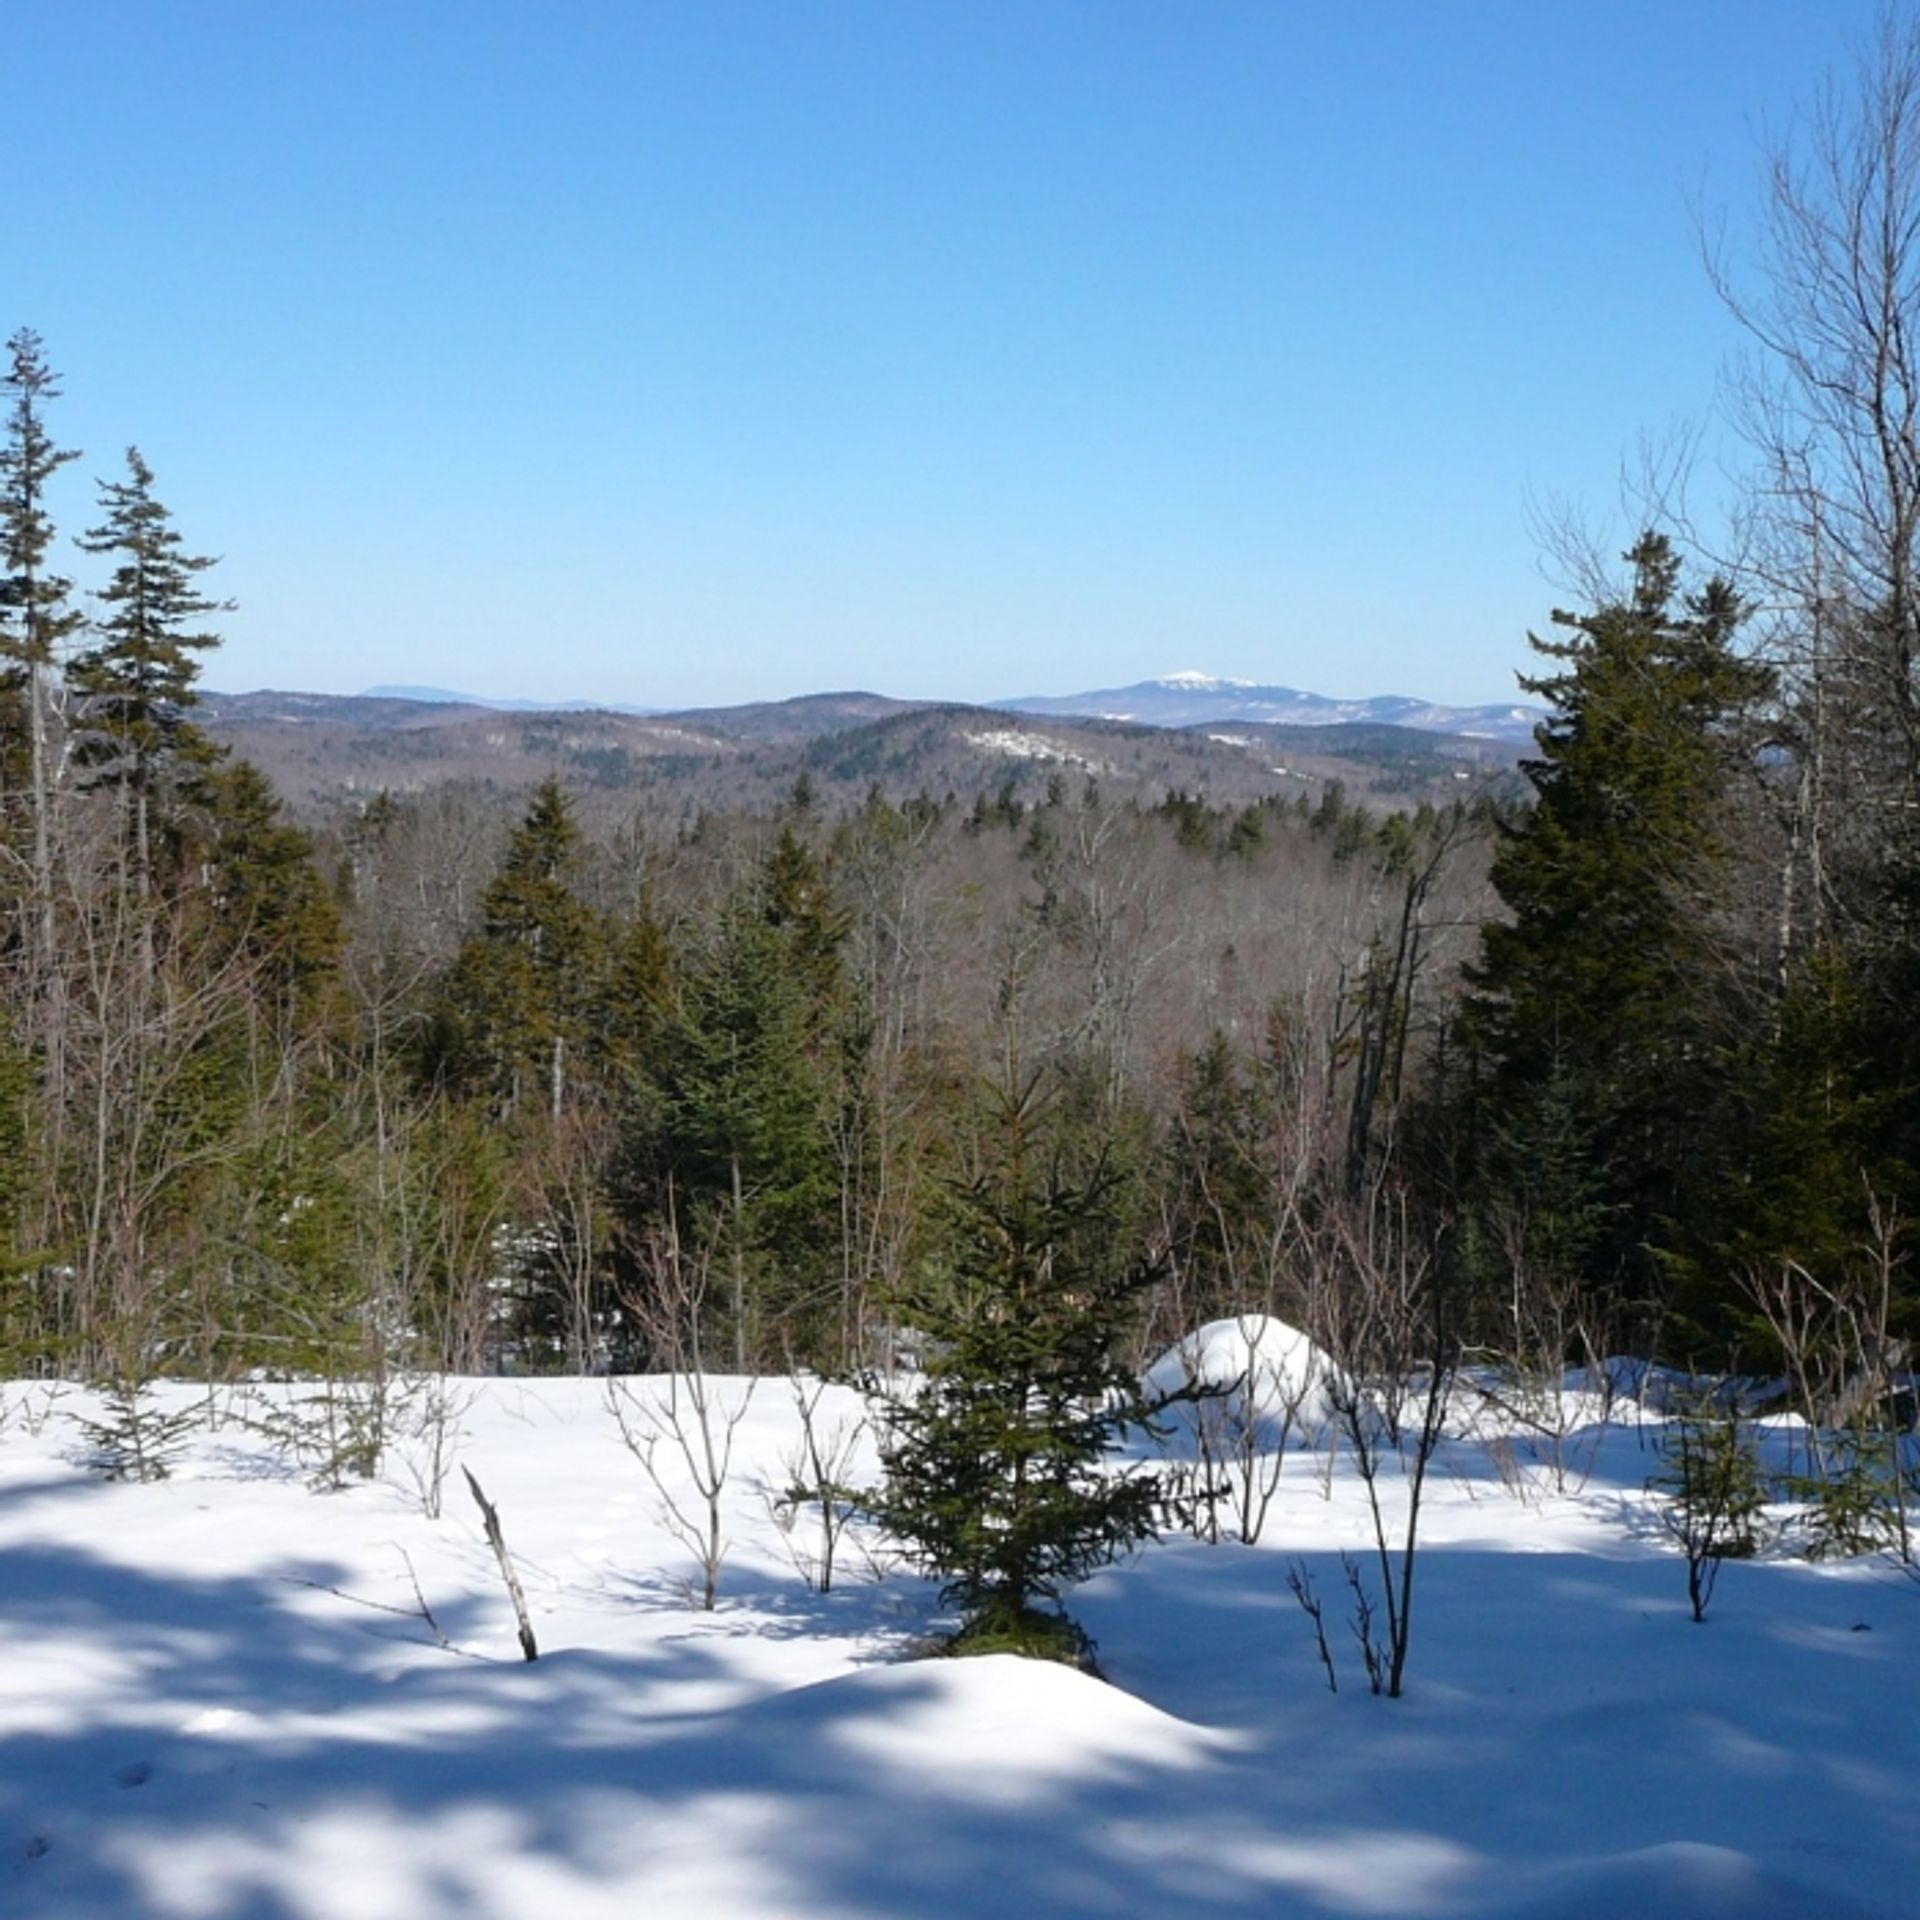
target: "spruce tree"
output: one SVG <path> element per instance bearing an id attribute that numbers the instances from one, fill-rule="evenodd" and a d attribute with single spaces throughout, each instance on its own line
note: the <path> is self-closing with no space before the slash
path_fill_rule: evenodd
<path id="1" fill-rule="evenodd" d="M 1539 755 L 1522 766 L 1536 803 L 1504 832 L 1493 859 L 1491 880 L 1510 917 L 1484 926 L 1468 1026 L 1488 1066 L 1481 1116 L 1495 1174 L 1551 1084 L 1558 1111 L 1556 1151 L 1604 1171 L 1601 1190 L 1586 1197 L 1594 1230 L 1584 1256 L 1590 1278 L 1610 1289 L 1648 1297 L 1662 1290 L 1655 1248 L 1674 1244 L 1676 1214 L 1701 1202 L 1708 1142 L 1703 1116 L 1725 1082 L 1713 1017 L 1711 911 L 1728 850 L 1720 823 L 1730 775 L 1747 746 L 1739 723 L 1767 691 L 1770 677 L 1732 651 L 1743 608 L 1721 580 L 1683 596 L 1679 560 L 1664 535 L 1646 533 L 1628 556 L 1633 579 L 1626 593 L 1586 614 L 1554 613 L 1567 639 L 1530 641 L 1557 669 L 1521 682 L 1554 709 L 1538 731 Z"/>
<path id="2" fill-rule="evenodd" d="M 9 364 L 0 386 L 12 399 L 0 452 L 0 658 L 5 664 L 0 693 L 5 702 L 8 776 L 23 760 L 31 807 L 31 862 L 37 938 L 36 966 L 50 984 L 54 961 L 52 874 L 52 685 L 61 645 L 81 624 L 81 615 L 68 604 L 73 582 L 46 567 L 55 531 L 46 498 L 48 483 L 78 452 L 56 448 L 47 431 L 43 412 L 61 390 L 37 333 L 23 328 L 8 341 Z"/>
<path id="3" fill-rule="evenodd" d="M 1044 1138 L 1047 1101 L 1036 1082 L 996 1097 L 994 1165 L 952 1193 L 949 1266 L 902 1303 L 910 1324 L 926 1345 L 923 1384 L 889 1404 L 880 1515 L 964 1615 L 954 1645 L 968 1651 L 1020 1650 L 1091 1663 L 1091 1644 L 1058 1606 L 1063 1590 L 1153 1535 L 1160 1487 L 1152 1474 L 1114 1467 L 1109 1455 L 1125 1431 L 1147 1421 L 1139 1383 L 1119 1356 L 1141 1293 L 1155 1272 L 1123 1242 L 1118 1229 L 1118 1182 L 1104 1162 L 1076 1175 Z"/>
<path id="4" fill-rule="evenodd" d="M 196 848 L 222 953 L 241 953 L 252 965 L 263 996 L 281 1002 L 287 1011 L 302 1012 L 314 1006 L 321 987 L 334 976 L 346 938 L 338 901 L 316 863 L 312 835 L 286 818 L 283 805 L 266 775 L 250 762 L 237 760 L 215 766 L 194 783 L 203 838 Z"/>
<path id="5" fill-rule="evenodd" d="M 136 447 L 127 449 L 127 479 L 101 483 L 102 523 L 78 540 L 83 550 L 118 561 L 99 598 L 106 613 L 97 623 L 99 642 L 75 657 L 69 682 L 84 704 L 79 756 L 98 783 L 115 785 L 127 799 L 134 875 L 142 896 L 153 890 L 155 810 L 181 785 L 181 775 L 211 765 L 215 750 L 186 716 L 197 699 L 198 656 L 219 644 L 219 637 L 194 624 L 232 605 L 203 595 L 196 582 L 216 560 L 189 554 L 153 488 L 154 475 Z"/>
<path id="6" fill-rule="evenodd" d="M 605 956 L 604 928 L 575 890 L 580 834 L 565 788 L 550 774 L 537 788 L 526 815 L 511 837 L 502 866 L 481 897 L 481 931 L 464 949 L 452 975 L 452 1017 L 463 1033 L 467 1065 L 490 1089 L 503 1116 L 543 1108 L 556 1120 L 563 1108 L 576 1062 L 591 1050 Z"/>
<path id="7" fill-rule="evenodd" d="M 771 885 L 783 872 L 778 864 L 755 875 L 727 901 L 708 940 L 685 967 L 676 1001 L 658 1036 L 640 1115 L 646 1182 L 643 1209 L 658 1216 L 671 1207 L 724 1279 L 734 1363 L 743 1371 L 756 1353 L 813 1353 L 832 1301 L 840 1195 L 829 1127 L 837 1090 L 831 1038 L 839 958 L 822 915 Z"/>
<path id="8" fill-rule="evenodd" d="M 1170 1331 L 1174 1338 L 1205 1321 L 1244 1309 L 1253 1295 L 1259 1248 L 1270 1231 L 1275 1177 L 1266 1151 L 1274 1089 L 1245 1074 L 1225 1033 L 1219 1030 L 1183 1064 L 1178 1100 L 1163 1148 L 1164 1203 L 1175 1290 L 1183 1323 Z"/>

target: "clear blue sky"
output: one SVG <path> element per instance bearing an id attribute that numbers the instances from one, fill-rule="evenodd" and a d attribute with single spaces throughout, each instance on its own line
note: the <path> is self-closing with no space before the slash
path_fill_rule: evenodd
<path id="1" fill-rule="evenodd" d="M 226 556 L 216 580 L 242 603 L 208 682 L 352 691 L 382 680 L 674 705 L 845 687 L 960 698 L 1081 689 L 1188 666 L 1339 693 L 1501 699 L 1552 599 L 1528 523 L 1529 493 L 1562 493 L 1604 517 L 1636 437 L 1707 416 L 1733 335 L 1702 279 L 1688 201 L 1752 209 L 1763 142 L 1861 36 L 1867 0 L 1241 0 L 947 0 L 692 1 L 16 0 L 8 9 L 4 327 L 36 326 L 67 383 L 55 431 L 84 451 L 59 506 L 68 532 L 89 522 L 93 481 L 139 443 L 190 542 Z"/>

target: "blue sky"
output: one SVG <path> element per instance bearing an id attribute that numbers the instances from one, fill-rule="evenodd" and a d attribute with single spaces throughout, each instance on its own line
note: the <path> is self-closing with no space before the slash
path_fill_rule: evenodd
<path id="1" fill-rule="evenodd" d="M 208 683 L 353 691 L 376 681 L 677 706 L 854 686 L 953 699 L 1079 689 L 1191 666 L 1335 693 L 1502 699 L 1549 605 L 1528 499 L 1561 494 L 1606 525 L 1636 440 L 1711 419 L 1718 371 L 1738 344 L 1698 265 L 1689 203 L 1750 215 L 1765 143 L 1861 38 L 1868 0 L 1376 0 L 1364 6 L 1183 0 L 585 3 L 581 0 L 20 0 L 9 10 L 6 328 L 37 327 L 67 382 L 55 432 L 83 450 L 59 504 L 67 531 L 90 523 L 92 483 L 139 443 L 190 542 L 225 556 L 217 581 L 241 602 Z"/>

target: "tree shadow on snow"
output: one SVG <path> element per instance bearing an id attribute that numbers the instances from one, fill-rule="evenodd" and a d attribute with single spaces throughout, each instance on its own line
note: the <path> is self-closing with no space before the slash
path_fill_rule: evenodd
<path id="1" fill-rule="evenodd" d="M 1306 1625 L 1284 1592 L 1284 1555 L 1229 1547 L 1167 1550 L 1094 1583 L 1084 1611 L 1115 1677 L 1161 1707 L 1226 1731 L 1209 1736 L 1075 1674 L 1022 1670 L 1011 1692 L 945 1661 L 856 1674 L 714 1711 L 740 1688 L 723 1638 L 691 1632 L 628 1652 L 561 1651 L 536 1663 L 459 1659 L 419 1644 L 424 1629 L 291 1583 L 343 1583 L 324 1563 L 228 1579 L 130 1570 L 69 1546 L 9 1550 L 0 1573 L 0 1631 L 12 1647 L 52 1641 L 78 1678 L 70 1700 L 0 1738 L 0 1909 L 23 1920 L 192 1913 L 206 1920 L 714 1913 L 882 1915 L 908 1920 L 1167 1914 L 1414 1914 L 1589 1911 L 1550 1899 L 1544 1864 L 1685 1840 L 1724 1849 L 1733 1906 L 1635 1899 L 1636 1915 L 1791 1912 L 1736 1865 L 1844 1835 L 1910 1884 L 1920 1841 L 1903 1789 L 1871 1764 L 1908 1685 L 1890 1633 L 1848 1637 L 1847 1613 L 1899 1603 L 1831 1582 L 1808 1585 L 1800 1638 L 1778 1636 L 1776 1593 L 1727 1590 L 1724 1625 L 1690 1626 L 1676 1563 L 1430 1549 L 1422 1558 L 1411 1699 L 1369 1699 L 1346 1646 L 1347 1692 L 1326 1694 Z M 439 1614 L 456 1643 L 491 1631 L 494 1602 L 472 1598 Z M 1853 1723 L 1873 1689 L 1829 1683 L 1869 1665 L 1890 1723 Z M 1338 1557 L 1304 1557 L 1336 1613 Z M 1708 1631 L 1725 1643 L 1714 1666 L 1687 1662 Z M 792 1630 L 808 1631 L 812 1606 L 839 1595 L 792 1600 Z M 1109 1731 L 1048 1745 L 1065 1723 Z M 1838 1891 L 1810 1911 L 1849 1912 Z"/>

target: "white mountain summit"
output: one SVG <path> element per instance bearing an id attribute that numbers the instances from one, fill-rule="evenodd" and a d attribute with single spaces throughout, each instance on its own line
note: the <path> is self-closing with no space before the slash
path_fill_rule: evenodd
<path id="1" fill-rule="evenodd" d="M 1248 680 L 1217 676 L 1197 670 L 1188 669 L 1171 672 L 1148 684 L 1176 690 L 1200 692 L 1217 692 L 1229 689 L 1251 689 L 1256 683 Z"/>
<path id="2" fill-rule="evenodd" d="M 1001 710 L 1068 717 L 1089 717 L 1176 728 L 1222 723 L 1264 723 L 1288 726 L 1381 725 L 1525 744 L 1532 742 L 1535 725 L 1546 716 L 1544 708 L 1507 703 L 1470 707 L 1450 706 L 1397 695 L 1342 700 L 1294 688 L 1262 684 L 1188 669 L 1131 685 L 1060 696 L 1031 695 L 992 701 Z"/>

